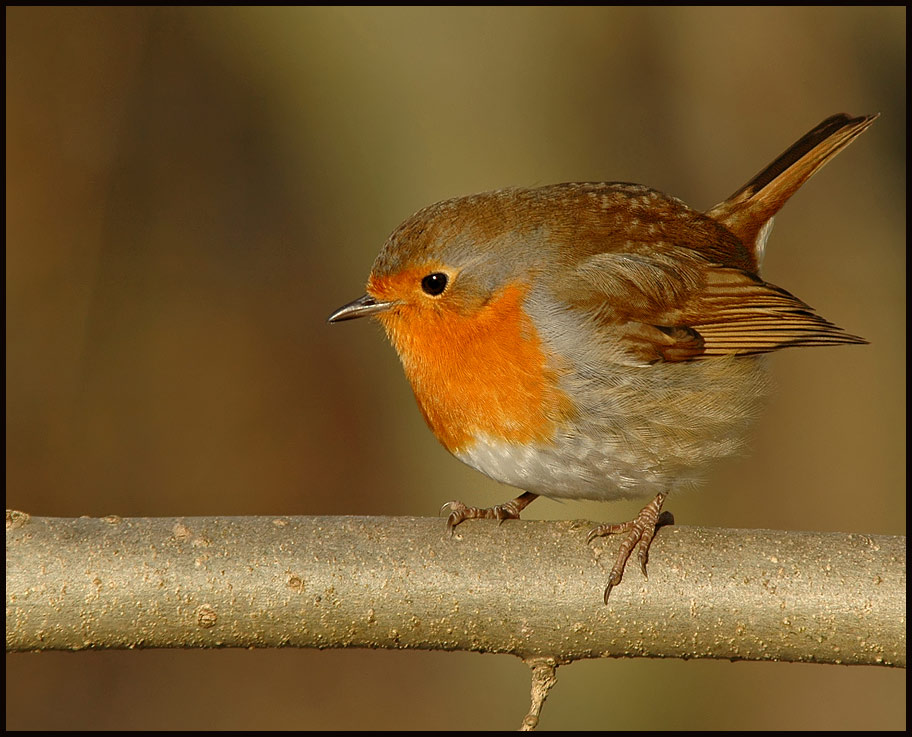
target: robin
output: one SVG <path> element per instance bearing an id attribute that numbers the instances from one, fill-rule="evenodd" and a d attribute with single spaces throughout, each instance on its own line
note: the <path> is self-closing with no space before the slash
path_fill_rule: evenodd
<path id="1" fill-rule="evenodd" d="M 877 115 L 852 118 L 841 113 L 824 120 L 734 194 L 704 213 L 646 186 L 623 183 L 567 183 L 529 189 L 506 189 L 453 199 L 428 206 L 402 223 L 387 240 L 373 265 L 365 295 L 332 313 L 329 323 L 372 315 L 380 321 L 399 356 L 425 420 L 443 446 L 460 460 L 496 480 L 524 491 L 515 499 L 486 510 L 449 501 L 448 530 L 471 518 L 515 519 L 536 497 L 601 500 L 653 497 L 632 522 L 594 527 L 587 540 L 614 533 L 624 536 L 604 594 L 606 604 L 635 547 L 644 576 L 649 548 L 667 495 L 697 483 L 706 464 L 737 452 L 768 388 L 761 354 L 789 347 L 866 343 L 819 316 L 804 302 L 758 275 L 773 216 L 804 182 L 873 123 Z"/>

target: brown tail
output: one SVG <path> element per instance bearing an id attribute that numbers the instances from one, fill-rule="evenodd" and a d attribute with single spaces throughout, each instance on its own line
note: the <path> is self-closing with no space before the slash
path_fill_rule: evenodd
<path id="1" fill-rule="evenodd" d="M 842 113 L 829 117 L 800 139 L 773 162 L 723 202 L 708 210 L 706 214 L 730 229 L 754 255 L 759 265 L 773 216 L 798 189 L 825 164 L 864 131 L 878 117 L 880 113 L 854 118 Z"/>

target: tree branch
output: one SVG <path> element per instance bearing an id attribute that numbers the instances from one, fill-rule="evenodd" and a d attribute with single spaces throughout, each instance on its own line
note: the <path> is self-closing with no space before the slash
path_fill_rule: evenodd
<path id="1" fill-rule="evenodd" d="M 662 527 L 651 549 L 648 581 L 631 565 L 606 607 L 601 597 L 618 542 L 608 537 L 586 546 L 589 521 L 468 521 L 448 538 L 443 520 L 420 518 L 310 517 L 177 518 L 42 518 L 7 512 L 7 651 L 156 647 L 350 647 L 467 650 L 516 654 L 532 664 L 560 664 L 584 657 L 629 656 L 801 661 L 905 666 L 905 538 L 851 534 Z"/>

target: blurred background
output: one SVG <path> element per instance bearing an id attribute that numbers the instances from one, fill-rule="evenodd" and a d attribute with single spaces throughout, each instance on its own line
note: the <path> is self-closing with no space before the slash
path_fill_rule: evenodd
<path id="1" fill-rule="evenodd" d="M 904 8 L 208 8 L 13 8 L 6 10 L 6 277 L 7 506 L 37 515 L 434 515 L 447 499 L 489 506 L 515 494 L 449 457 L 425 427 L 392 349 L 373 323 L 325 324 L 331 310 L 361 294 L 374 257 L 392 228 L 415 210 L 437 200 L 495 188 L 580 180 L 613 180 L 646 183 L 703 210 L 722 200 L 822 119 L 836 112 L 884 114 L 876 124 L 799 193 L 777 218 L 762 273 L 871 345 L 782 352 L 769 361 L 779 389 L 755 430 L 752 455 L 719 466 L 701 491 L 668 500 L 679 524 L 905 534 L 905 259 L 906 65 Z M 7 728 L 21 729 L 515 729 L 528 708 L 528 669 L 517 659 L 469 653 L 280 650 L 42 653 L 7 656 Z M 905 670 L 801 664 L 603 660 L 565 666 L 543 712 L 541 727 L 559 729 L 898 729 L 905 727 Z M 556 503 L 542 498 L 524 517 L 628 520 L 639 504 Z"/>

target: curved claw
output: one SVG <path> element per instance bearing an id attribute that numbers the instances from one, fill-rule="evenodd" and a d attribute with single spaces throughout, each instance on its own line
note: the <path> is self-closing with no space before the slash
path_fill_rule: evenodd
<path id="1" fill-rule="evenodd" d="M 514 499 L 510 501 L 500 505 L 496 505 L 493 509 L 494 515 L 500 525 L 507 519 L 520 519 L 520 511 L 517 507 Z"/>
<path id="2" fill-rule="evenodd" d="M 640 564 L 641 570 L 644 578 L 648 579 L 647 569 L 646 565 L 648 560 L 648 552 L 654 532 L 653 535 L 649 535 L 647 541 L 646 533 L 641 539 L 637 546 L 638 552 L 638 560 Z"/>
<path id="3" fill-rule="evenodd" d="M 463 503 L 454 500 L 446 503 L 441 507 L 441 512 L 445 510 L 449 510 L 446 524 L 447 530 L 450 536 L 455 535 L 455 527 L 466 519 L 470 518 L 471 509 L 466 507 Z"/>
<path id="4" fill-rule="evenodd" d="M 607 605 L 611 590 L 621 582 L 626 565 L 632 552 L 636 548 L 637 556 L 643 576 L 647 579 L 647 565 L 649 548 L 659 525 L 673 523 L 673 518 L 668 512 L 659 516 L 666 494 L 658 494 L 655 499 L 642 510 L 634 520 L 620 524 L 604 524 L 591 529 L 587 536 L 587 544 L 597 537 L 612 534 L 625 533 L 609 577 L 609 581 L 604 594 L 604 600 Z"/>
<path id="5" fill-rule="evenodd" d="M 591 544 L 592 541 L 598 537 L 630 531 L 635 521 L 630 522 L 618 524 L 603 524 L 591 529 L 587 536 L 587 544 Z"/>

